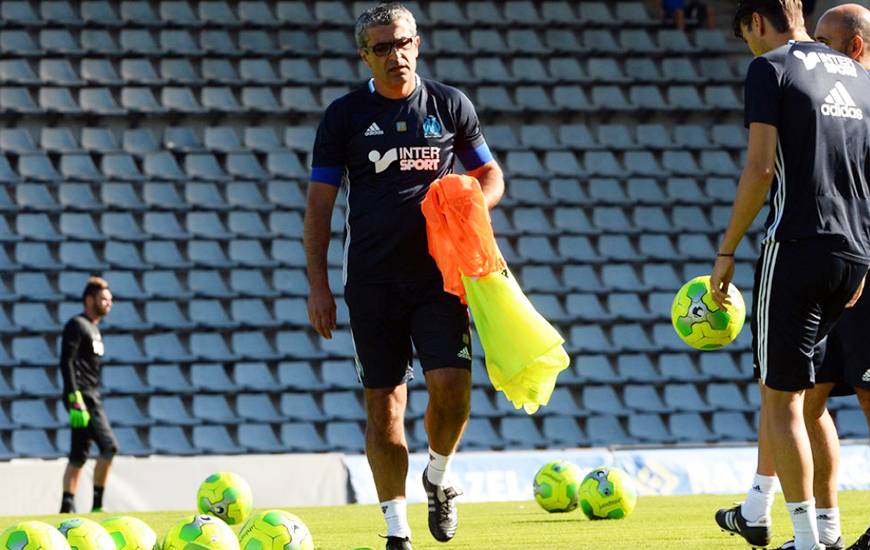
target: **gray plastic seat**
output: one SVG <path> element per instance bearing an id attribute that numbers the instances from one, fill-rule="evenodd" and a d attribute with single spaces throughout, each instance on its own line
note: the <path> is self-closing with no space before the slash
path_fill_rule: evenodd
<path id="1" fill-rule="evenodd" d="M 197 391 L 213 392 L 233 394 L 240 388 L 228 377 L 222 364 L 204 363 L 196 363 L 190 366 L 190 382 Z"/>
<path id="2" fill-rule="evenodd" d="M 44 428 L 51 429 L 59 427 L 66 423 L 59 421 L 51 410 L 42 399 L 17 399 L 11 403 L 10 412 L 10 417 L 13 422 L 18 425 L 30 428 Z"/>
<path id="3" fill-rule="evenodd" d="M 191 444 L 183 429 L 179 426 L 156 426 L 149 429 L 148 445 L 155 450 L 157 454 L 180 455 L 184 456 L 198 454 L 201 449 L 194 448 Z"/>
<path id="4" fill-rule="evenodd" d="M 240 360 L 241 357 L 229 349 L 225 340 L 222 334 L 215 332 L 197 332 L 190 335 L 190 345 L 191 353 L 196 357 L 205 361 L 228 362 Z"/>
<path id="5" fill-rule="evenodd" d="M 756 410 L 756 408 L 745 401 L 742 393 L 736 384 L 729 383 L 723 384 L 718 383 L 708 384 L 706 391 L 706 400 L 712 407 L 718 410 L 729 410 L 749 412 Z"/>
<path id="6" fill-rule="evenodd" d="M 12 317 L 14 324 L 28 331 L 37 332 L 44 332 L 51 333 L 60 330 L 60 326 L 43 303 L 18 303 L 13 306 Z"/>
<path id="7" fill-rule="evenodd" d="M 670 432 L 678 442 L 691 442 L 696 443 L 713 441 L 717 438 L 710 430 L 702 417 L 696 413 L 677 413 L 669 415 L 668 426 Z"/>
<path id="8" fill-rule="evenodd" d="M 286 389 L 294 389 L 304 391 L 312 391 L 324 389 L 327 387 L 320 379 L 314 371 L 310 363 L 306 361 L 282 361 L 278 366 L 277 372 L 278 382 L 278 387 Z"/>
<path id="9" fill-rule="evenodd" d="M 843 438 L 847 438 L 864 439 L 868 438 L 868 427 L 866 419 L 860 410 L 852 409 L 842 409 L 837 411 L 836 416 L 836 423 L 838 434 Z"/>
<path id="10" fill-rule="evenodd" d="M 557 448 L 561 447 L 572 448 L 588 444 L 587 437 L 580 428 L 575 418 L 568 416 L 550 416 L 543 419 L 542 433 L 549 445 Z"/>
<path id="11" fill-rule="evenodd" d="M 175 333 L 166 333 L 150 334 L 144 337 L 143 344 L 146 352 L 149 356 L 162 361 L 179 362 L 191 361 L 196 358 L 186 348 Z"/>
<path id="12" fill-rule="evenodd" d="M 699 412 L 708 412 L 712 410 L 711 406 L 703 400 L 696 386 L 692 384 L 667 384 L 664 389 L 664 401 L 673 411 Z"/>
<path id="13" fill-rule="evenodd" d="M 188 273 L 188 283 L 193 294 L 199 297 L 225 298 L 235 296 L 236 292 L 230 290 L 221 274 L 217 271 L 205 270 L 193 270 Z"/>
<path id="14" fill-rule="evenodd" d="M 341 392 L 328 392 L 323 395 L 323 409 L 326 418 L 333 420 L 356 420 L 361 421 L 366 419 L 366 413 L 353 391 L 343 391 Z"/>
<path id="15" fill-rule="evenodd" d="M 636 442 L 628 436 L 616 416 L 610 415 L 595 415 L 589 417 L 586 422 L 586 430 L 589 441 L 592 445 L 600 446 L 604 446 L 626 444 Z"/>
<path id="16" fill-rule="evenodd" d="M 16 457 L 56 458 L 62 455 L 52 444 L 44 430 L 40 429 L 23 429 L 13 431 L 11 437 L 11 449 Z"/>
<path id="17" fill-rule="evenodd" d="M 743 413 L 731 412 L 714 412 L 712 419 L 712 431 L 723 440 L 732 441 L 751 441 L 756 439 L 756 432 L 747 420 Z"/>
<path id="18" fill-rule="evenodd" d="M 304 393 L 300 394 L 294 393 L 282 393 L 280 400 L 280 412 L 283 416 L 295 421 L 322 421 L 327 418 L 322 411 L 320 406 L 316 403 L 311 394 Z"/>
<path id="19" fill-rule="evenodd" d="M 309 422 L 295 422 L 282 424 L 280 430 L 280 440 L 283 445 L 293 451 L 304 452 L 319 452 L 329 450 L 332 446 L 326 443 L 313 424 Z M 353 437 L 359 437 L 354 432 Z"/>
<path id="20" fill-rule="evenodd" d="M 154 420 L 143 413 L 134 397 L 107 397 L 104 402 L 107 417 L 110 418 L 112 423 L 122 426 L 141 427 L 154 425 Z"/>
<path id="21" fill-rule="evenodd" d="M 506 446 L 512 448 L 541 448 L 545 447 L 550 443 L 542 435 L 530 417 L 522 416 L 524 417 L 510 417 L 501 419 L 501 434 Z"/>
<path id="22" fill-rule="evenodd" d="M 49 377 L 45 369 L 41 368 L 28 368 L 20 367 L 13 370 L 12 375 L 12 387 L 23 397 L 50 397 L 57 396 L 60 390 L 56 385 Z"/>
<path id="23" fill-rule="evenodd" d="M 470 450 L 477 449 L 484 450 L 504 448 L 505 443 L 493 427 L 490 420 L 483 418 L 471 418 L 469 421 L 461 443 L 462 448 Z"/>
<path id="24" fill-rule="evenodd" d="M 121 365 L 119 366 L 104 366 L 102 372 L 102 384 L 107 394 L 147 394 L 151 392 L 152 388 L 144 382 L 134 366 L 128 365 Z M 121 304 L 115 304 L 113 307 L 112 316 L 117 313 L 113 310 Z"/>
<path id="25" fill-rule="evenodd" d="M 209 211 L 221 211 L 229 209 L 229 205 L 224 198 L 215 183 L 201 182 L 192 182 L 184 186 L 185 202 L 199 205 Z M 188 229 L 193 230 L 190 225 L 191 215 L 188 215 Z M 209 213 L 201 213 L 197 215 L 202 217 Z M 210 234 L 208 238 L 214 238 Z"/>
<path id="26" fill-rule="evenodd" d="M 45 366 L 56 365 L 57 357 L 51 350 L 42 336 L 19 336 L 12 339 L 12 356 L 20 365 Z"/>
<path id="27" fill-rule="evenodd" d="M 148 456 L 154 454 L 155 450 L 144 443 L 136 428 L 128 427 L 119 427 L 113 430 L 117 439 L 120 453 L 124 455 L 139 456 Z"/>
<path id="28" fill-rule="evenodd" d="M 661 417 L 659 414 L 631 414 L 628 418 L 628 434 L 639 442 L 660 444 L 665 443 L 671 443 L 675 441 L 675 437 L 670 434 Z"/>
<path id="29" fill-rule="evenodd" d="M 250 452 L 263 453 L 274 453 L 285 452 L 289 449 L 278 440 L 272 427 L 267 424 L 253 423 L 247 423 L 239 425 L 237 435 L 239 445 Z"/>
<path id="30" fill-rule="evenodd" d="M 187 408 L 180 397 L 173 395 L 163 396 L 157 395 L 153 395 L 149 398 L 148 407 L 148 415 L 155 420 L 162 424 L 179 425 L 191 425 L 200 424 L 200 420 L 191 416 Z"/>
<path id="31" fill-rule="evenodd" d="M 224 424 L 234 424 L 239 422 L 240 418 L 237 416 L 224 395 L 213 395 L 195 394 L 192 400 L 192 412 L 193 416 L 205 422 L 214 422 Z"/>

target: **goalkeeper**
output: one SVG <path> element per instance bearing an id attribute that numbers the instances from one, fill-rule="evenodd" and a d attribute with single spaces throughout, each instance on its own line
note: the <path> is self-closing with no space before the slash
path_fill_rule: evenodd
<path id="1" fill-rule="evenodd" d="M 84 311 L 70 319 L 64 327 L 61 350 L 60 367 L 63 379 L 63 401 L 68 411 L 71 430 L 71 443 L 68 457 L 69 461 L 64 474 L 61 513 L 75 513 L 74 497 L 83 466 L 87 458 L 91 441 L 96 442 L 100 452 L 94 472 L 94 491 L 92 511 L 102 511 L 103 493 L 113 457 L 117 451 L 117 442 L 103 410 L 98 389 L 101 376 L 101 362 L 104 351 L 102 337 L 97 325 L 112 307 L 112 295 L 105 279 L 91 276 L 88 280 L 82 295 Z"/>

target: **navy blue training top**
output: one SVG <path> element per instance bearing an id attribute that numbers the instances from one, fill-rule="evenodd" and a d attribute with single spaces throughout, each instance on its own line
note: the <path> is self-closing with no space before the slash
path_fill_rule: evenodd
<path id="1" fill-rule="evenodd" d="M 766 224 L 765 242 L 795 241 L 818 238 L 830 238 L 833 254 L 864 263 L 870 263 L 870 109 L 870 77 L 858 63 L 819 42 L 791 42 L 754 59 L 749 66 L 745 86 L 745 125 L 755 122 L 776 126 L 778 133 L 774 179 L 770 194 L 770 209 Z"/>
<path id="2" fill-rule="evenodd" d="M 314 144 L 311 180 L 339 186 L 346 180 L 347 201 L 344 270 L 344 283 L 388 283 L 436 280 L 442 277 L 429 253 L 425 222 L 420 206 L 431 182 L 453 171 L 457 156 L 467 170 L 474 170 L 493 159 L 485 142 L 474 107 L 468 98 L 458 89 L 418 76 L 416 88 L 408 97 L 396 100 L 389 99 L 377 93 L 372 82 L 337 99 L 329 105 L 319 126 Z"/>

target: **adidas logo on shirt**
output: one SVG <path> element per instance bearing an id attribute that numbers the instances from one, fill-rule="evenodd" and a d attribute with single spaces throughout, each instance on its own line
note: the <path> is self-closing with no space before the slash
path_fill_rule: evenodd
<path id="1" fill-rule="evenodd" d="M 854 101 L 844 85 L 838 81 L 826 97 L 825 102 L 821 107 L 821 112 L 823 116 L 861 120 L 863 119 L 863 111 L 857 107 Z"/>
<path id="2" fill-rule="evenodd" d="M 870 382 L 870 369 L 869 369 L 863 374 L 862 379 L 862 381 L 866 382 Z"/>
<path id="3" fill-rule="evenodd" d="M 457 355 L 457 357 L 463 359 L 470 360 L 472 359 L 467 346 L 466 346 L 462 348 L 462 349 Z"/>
<path id="4" fill-rule="evenodd" d="M 364 133 L 365 136 L 383 135 L 384 133 L 377 124 L 373 122 Z"/>

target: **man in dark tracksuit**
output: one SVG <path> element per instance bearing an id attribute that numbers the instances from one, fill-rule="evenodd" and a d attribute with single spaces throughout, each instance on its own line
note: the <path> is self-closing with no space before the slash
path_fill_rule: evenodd
<path id="1" fill-rule="evenodd" d="M 71 430 L 71 443 L 68 464 L 64 474 L 61 513 L 73 513 L 75 491 L 92 441 L 97 442 L 100 452 L 94 473 L 94 493 L 92 511 L 102 511 L 103 492 L 113 457 L 117 450 L 117 442 L 103 410 L 98 389 L 101 377 L 101 364 L 104 348 L 101 334 L 97 326 L 102 317 L 108 314 L 112 305 L 112 296 L 106 281 L 98 277 L 90 277 L 82 294 L 84 312 L 69 319 L 64 329 L 61 350 L 60 367 L 63 379 L 63 401 L 68 410 Z"/>

